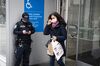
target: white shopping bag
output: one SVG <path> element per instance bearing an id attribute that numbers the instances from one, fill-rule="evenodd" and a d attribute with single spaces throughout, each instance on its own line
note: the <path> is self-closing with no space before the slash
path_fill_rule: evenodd
<path id="1" fill-rule="evenodd" d="M 63 49 L 61 45 L 58 41 L 53 41 L 51 42 L 53 49 L 53 51 L 57 60 L 58 61 L 64 53 Z"/>

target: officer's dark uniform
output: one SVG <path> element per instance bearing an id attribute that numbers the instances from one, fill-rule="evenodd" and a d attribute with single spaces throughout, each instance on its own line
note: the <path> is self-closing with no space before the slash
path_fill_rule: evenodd
<path id="1" fill-rule="evenodd" d="M 15 26 L 14 31 L 13 31 L 16 36 L 17 34 L 16 39 L 16 43 L 15 41 L 16 47 L 15 53 L 16 59 L 15 66 L 20 66 L 21 60 L 22 62 L 22 66 L 29 66 L 29 57 L 31 50 L 31 46 L 30 48 L 31 44 L 31 35 L 32 34 L 35 32 L 35 30 L 33 26 L 32 27 L 32 23 L 28 22 L 30 21 L 26 22 L 26 23 L 21 20 L 22 21 L 17 22 Z M 23 34 L 23 30 L 30 31 L 31 31 L 31 33 L 31 34 L 27 34 Z M 28 16 L 28 14 L 26 13 L 23 14 Z"/>

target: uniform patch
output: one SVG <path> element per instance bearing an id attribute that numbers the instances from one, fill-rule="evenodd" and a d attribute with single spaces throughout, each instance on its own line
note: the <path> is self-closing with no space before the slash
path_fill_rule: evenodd
<path id="1" fill-rule="evenodd" d="M 14 27 L 14 30 L 17 26 L 16 24 Z"/>
<path id="2" fill-rule="evenodd" d="M 25 28 L 25 25 L 20 25 L 21 28 Z"/>
<path id="3" fill-rule="evenodd" d="M 31 25 L 28 25 L 28 27 L 31 27 Z"/>

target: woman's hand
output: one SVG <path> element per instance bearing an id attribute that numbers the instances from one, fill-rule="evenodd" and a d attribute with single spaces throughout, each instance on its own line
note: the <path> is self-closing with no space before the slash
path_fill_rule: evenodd
<path id="1" fill-rule="evenodd" d="M 57 39 L 56 35 L 55 37 L 54 35 L 52 38 L 53 41 L 56 41 Z"/>
<path id="2" fill-rule="evenodd" d="M 47 24 L 50 25 L 51 23 L 51 19 L 49 19 Z"/>

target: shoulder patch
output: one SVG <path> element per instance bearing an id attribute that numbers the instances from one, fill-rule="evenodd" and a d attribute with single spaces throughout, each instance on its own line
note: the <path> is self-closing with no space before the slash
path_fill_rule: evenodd
<path id="1" fill-rule="evenodd" d="M 14 27 L 14 30 L 17 26 L 16 24 Z"/>

